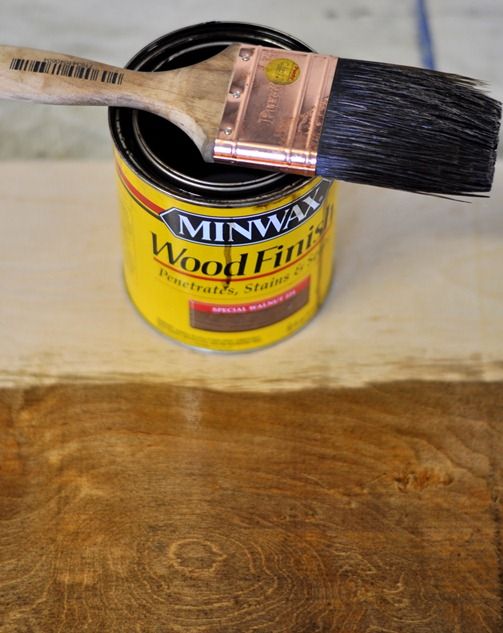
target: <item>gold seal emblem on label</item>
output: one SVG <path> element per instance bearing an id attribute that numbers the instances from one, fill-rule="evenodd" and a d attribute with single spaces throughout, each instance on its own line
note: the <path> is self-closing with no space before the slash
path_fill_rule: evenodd
<path id="1" fill-rule="evenodd" d="M 288 85 L 294 83 L 299 77 L 301 72 L 300 67 L 296 62 L 291 59 L 285 58 L 275 58 L 268 62 L 265 68 L 265 73 L 269 81 L 276 84 L 283 85 Z"/>

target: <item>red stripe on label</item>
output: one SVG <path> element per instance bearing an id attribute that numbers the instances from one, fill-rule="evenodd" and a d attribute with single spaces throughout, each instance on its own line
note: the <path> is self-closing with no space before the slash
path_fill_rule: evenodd
<path id="1" fill-rule="evenodd" d="M 240 304 L 217 304 L 201 302 L 193 300 L 189 301 L 191 309 L 200 312 L 205 312 L 213 314 L 245 314 L 254 313 L 269 309 L 293 298 L 299 294 L 310 285 L 310 277 L 307 277 L 294 287 L 276 296 L 257 301 Z"/>
<path id="2" fill-rule="evenodd" d="M 122 183 L 129 192 L 136 200 L 149 209 L 154 212 L 158 214 L 166 210 L 164 208 L 159 206 L 150 200 L 141 193 L 127 178 L 121 168 L 119 164 L 117 164 L 117 169 L 119 177 Z"/>

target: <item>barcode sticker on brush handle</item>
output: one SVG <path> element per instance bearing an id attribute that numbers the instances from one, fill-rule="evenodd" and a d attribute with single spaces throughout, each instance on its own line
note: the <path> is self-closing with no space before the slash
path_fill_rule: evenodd
<path id="1" fill-rule="evenodd" d="M 98 68 L 90 64 L 84 64 L 72 62 L 60 59 L 49 59 L 39 60 L 19 58 L 12 58 L 8 69 L 18 71 L 40 73 L 94 81 L 100 81 L 103 83 L 120 85 L 124 78 L 124 73 Z"/>

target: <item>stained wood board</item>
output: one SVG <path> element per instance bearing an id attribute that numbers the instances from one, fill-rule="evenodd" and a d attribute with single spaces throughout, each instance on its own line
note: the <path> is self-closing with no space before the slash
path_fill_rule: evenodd
<path id="1" fill-rule="evenodd" d="M 492 199 L 467 204 L 360 187 L 340 186 L 335 286 L 317 319 L 296 336 L 268 350 L 234 356 L 201 354 L 176 345 L 147 326 L 130 305 L 121 279 L 121 251 L 111 163 L 55 163 L 1 164 L 0 313 L 0 632 L 201 633 L 256 631 L 267 633 L 447 633 L 500 632 L 503 625 L 502 469 L 503 457 L 502 217 L 503 181 L 499 176 Z"/>

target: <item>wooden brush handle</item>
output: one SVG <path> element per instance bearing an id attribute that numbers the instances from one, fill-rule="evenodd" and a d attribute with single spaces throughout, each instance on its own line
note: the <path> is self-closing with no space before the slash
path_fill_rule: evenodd
<path id="1" fill-rule="evenodd" d="M 28 48 L 0 46 L 0 98 L 30 101 L 55 104 L 108 105 L 130 105 L 132 82 L 135 91 L 138 87 L 137 73 L 120 68 L 69 55 Z"/>
<path id="2" fill-rule="evenodd" d="M 166 72 L 140 72 L 125 69 L 69 55 L 22 47 L 0 46 L 0 98 L 55 104 L 124 106 L 146 110 L 167 118 L 188 133 L 204 154 L 208 145 L 215 138 L 225 102 L 229 82 L 239 45 L 231 45 L 217 55 L 197 65 Z"/>

